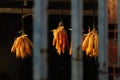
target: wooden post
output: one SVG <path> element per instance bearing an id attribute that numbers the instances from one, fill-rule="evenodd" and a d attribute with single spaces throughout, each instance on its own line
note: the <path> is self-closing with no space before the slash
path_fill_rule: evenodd
<path id="1" fill-rule="evenodd" d="M 119 49 L 120 48 L 120 0 L 118 0 L 118 27 L 117 28 L 118 28 L 118 69 L 119 69 L 119 71 L 120 71 L 120 49 Z M 120 75 L 118 76 L 118 80 L 120 80 Z M 119 73 L 120 73 L 120 72 Z"/>
<path id="2" fill-rule="evenodd" d="M 108 29 L 107 22 L 107 0 L 98 0 L 98 28 L 99 42 L 99 49 L 98 54 L 100 55 L 98 55 L 99 69 L 99 78 L 98 76 L 99 79 L 97 80 L 108 80 L 108 31 L 107 27 Z"/>
<path id="3" fill-rule="evenodd" d="M 71 12 L 71 16 L 72 30 L 72 59 L 71 57 L 72 61 L 71 59 L 72 65 L 72 69 L 71 72 L 72 70 L 71 74 L 72 72 L 71 80 L 83 80 L 83 61 L 82 56 L 83 58 L 82 53 L 81 47 L 82 41 L 82 34 L 83 20 L 83 0 L 71 0 L 72 9 Z"/>
<path id="4" fill-rule="evenodd" d="M 34 18 L 33 35 L 33 40 L 34 44 L 33 51 L 33 80 L 46 80 L 47 78 L 47 0 L 34 0 L 34 14 L 33 18 Z"/>

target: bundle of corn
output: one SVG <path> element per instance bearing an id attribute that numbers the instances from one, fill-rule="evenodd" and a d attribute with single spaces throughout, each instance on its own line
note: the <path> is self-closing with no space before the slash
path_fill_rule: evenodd
<path id="1" fill-rule="evenodd" d="M 16 53 L 16 57 L 19 58 L 19 57 L 24 58 L 29 55 L 31 55 L 32 51 L 32 49 L 30 49 L 34 46 L 33 45 L 31 41 L 27 36 L 26 34 L 22 34 L 22 35 L 16 38 L 12 46 L 11 51 L 13 53 L 17 52 Z"/>
<path id="2" fill-rule="evenodd" d="M 53 44 L 51 45 L 55 46 L 56 50 L 57 48 L 57 52 L 60 56 L 61 53 L 64 53 L 66 47 L 68 47 L 68 38 L 66 30 L 65 31 L 64 26 L 61 20 L 59 23 L 59 25 L 57 29 L 54 29 L 52 30 L 53 34 L 53 38 L 54 36 L 53 40 Z"/>
<path id="3" fill-rule="evenodd" d="M 118 8 L 117 4 L 117 0 L 108 0 L 108 19 L 109 23 L 117 22 L 117 6 Z"/>
<path id="4" fill-rule="evenodd" d="M 94 27 L 92 31 L 88 30 L 90 31 L 86 34 L 82 44 L 82 50 L 86 52 L 86 55 L 88 55 L 92 57 L 97 57 L 98 53 L 98 35 L 96 30 L 95 29 Z"/>

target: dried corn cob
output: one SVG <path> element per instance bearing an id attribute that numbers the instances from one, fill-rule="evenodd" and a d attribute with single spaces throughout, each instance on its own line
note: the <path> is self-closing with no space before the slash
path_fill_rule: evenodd
<path id="1" fill-rule="evenodd" d="M 90 32 L 86 35 L 84 40 L 83 41 L 82 46 L 82 50 L 86 52 L 86 55 L 93 57 L 97 57 L 98 53 L 98 37 L 97 30 L 96 32 L 94 26 L 92 31 L 88 31 Z"/>
<path id="2" fill-rule="evenodd" d="M 31 55 L 32 51 L 31 49 L 33 46 L 32 42 L 30 40 L 27 36 L 26 34 L 22 34 L 22 35 L 16 38 L 11 49 L 11 52 L 14 53 L 16 52 L 16 57 L 19 58 L 19 57 L 24 58 L 29 55 Z"/>
<path id="3" fill-rule="evenodd" d="M 64 26 L 62 22 L 62 20 L 59 24 L 58 28 L 56 29 L 54 29 L 52 30 L 53 34 L 53 47 L 54 45 L 56 49 L 58 54 L 61 55 L 59 54 L 64 53 L 66 47 L 68 47 L 68 40 L 67 33 L 64 28 Z"/>

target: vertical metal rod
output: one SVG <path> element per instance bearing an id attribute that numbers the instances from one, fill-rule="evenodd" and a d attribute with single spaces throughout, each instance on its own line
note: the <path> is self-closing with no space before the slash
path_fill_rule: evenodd
<path id="1" fill-rule="evenodd" d="M 118 0 L 118 28 L 117 26 L 118 30 L 118 68 L 120 69 L 120 48 L 119 50 L 120 46 L 120 0 Z M 118 80 L 120 80 L 120 76 L 118 76 Z M 120 71 L 120 70 L 119 70 L 119 71 Z"/>
<path id="2" fill-rule="evenodd" d="M 82 53 L 81 46 L 80 46 L 82 43 L 82 34 L 83 20 L 83 0 L 71 0 L 72 9 L 71 12 L 71 16 L 72 30 L 72 44 L 73 42 L 72 47 L 72 61 L 71 59 L 72 65 L 72 71 L 71 74 L 72 72 L 71 80 L 83 80 L 83 65 L 82 56 L 83 58 Z"/>
<path id="3" fill-rule="evenodd" d="M 98 33 L 99 37 L 99 53 L 98 57 L 99 67 L 99 78 L 98 76 L 99 79 L 97 80 L 108 80 L 108 45 L 107 47 L 108 43 L 108 32 L 107 27 L 108 29 L 107 22 L 107 0 L 98 0 L 98 29 L 99 35 Z"/>
<path id="4" fill-rule="evenodd" d="M 41 34 L 40 21 L 41 23 L 40 16 L 41 18 L 40 14 L 41 10 L 39 9 L 41 8 L 40 5 L 40 0 L 35 0 L 34 3 L 34 17 L 32 18 L 34 18 L 33 22 L 34 20 L 33 26 L 34 24 L 33 29 L 33 41 L 34 45 L 33 50 L 33 80 L 40 80 L 41 76 L 40 73 L 41 75 L 40 68 L 40 49 L 41 45 L 40 47 L 42 41 L 41 40 L 42 36 L 41 38 Z"/>
<path id="5" fill-rule="evenodd" d="M 48 29 L 47 16 L 47 4 L 48 0 L 41 0 L 41 5 L 43 5 L 42 11 L 44 12 L 40 12 L 41 14 L 41 22 L 42 36 L 42 40 L 41 44 L 42 42 L 41 50 L 41 54 L 42 52 L 41 57 L 41 65 L 42 63 L 41 69 L 42 75 L 41 73 L 42 78 L 41 79 L 43 80 L 47 80 L 47 71 L 48 73 L 47 68 L 47 50 L 48 44 L 47 46 L 48 42 L 47 43 L 48 39 Z"/>
<path id="6" fill-rule="evenodd" d="M 104 43 L 105 41 L 104 46 L 105 46 L 104 49 L 104 59 L 105 65 L 104 63 L 106 73 L 105 76 L 106 76 L 105 80 L 108 80 L 109 79 L 108 76 L 109 75 L 108 70 L 108 65 L 109 67 L 108 62 L 108 22 L 107 13 L 108 15 L 107 7 L 107 3 L 108 5 L 107 0 L 104 0 L 104 19 L 105 17 L 104 22 L 104 36 L 105 34 L 104 39 Z"/>
<path id="7" fill-rule="evenodd" d="M 47 78 L 47 0 L 34 0 L 34 18 L 33 22 L 34 20 L 33 31 L 33 40 L 34 44 L 33 51 L 33 80 L 46 80 Z"/>

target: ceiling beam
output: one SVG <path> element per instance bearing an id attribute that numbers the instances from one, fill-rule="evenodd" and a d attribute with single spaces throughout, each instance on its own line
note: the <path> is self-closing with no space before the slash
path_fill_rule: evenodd
<path id="1" fill-rule="evenodd" d="M 62 10 L 62 14 L 61 14 L 61 10 L 57 9 L 48 9 L 48 15 L 69 15 L 71 14 L 70 10 L 69 10 L 65 9 L 67 10 Z M 8 13 L 21 14 L 22 12 L 21 8 L 0 8 L 0 13 Z M 91 10 L 84 10 L 84 14 L 83 12 L 84 16 L 93 16 L 95 14 L 97 16 L 97 10 L 95 10 L 95 13 Z M 25 8 L 23 8 L 23 12 L 26 16 L 26 14 L 31 14 L 32 16 L 33 12 L 33 9 Z"/>

